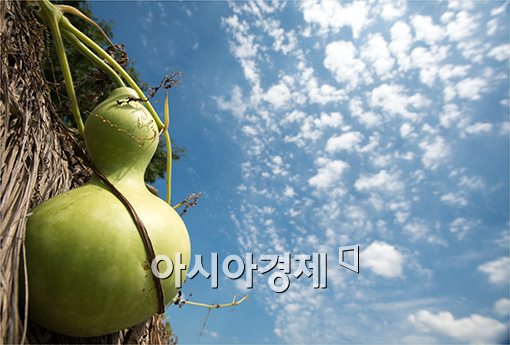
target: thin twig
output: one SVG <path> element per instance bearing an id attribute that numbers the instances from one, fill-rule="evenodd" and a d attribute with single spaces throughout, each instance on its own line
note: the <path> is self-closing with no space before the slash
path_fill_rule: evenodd
<path id="1" fill-rule="evenodd" d="M 198 200 L 203 192 L 197 192 L 199 193 L 194 193 L 190 194 L 181 202 L 173 206 L 172 207 L 177 210 L 179 208 L 183 206 L 185 206 L 185 208 L 181 211 L 180 216 L 182 216 L 187 213 L 188 209 L 194 207 L 198 204 Z"/>
<path id="2" fill-rule="evenodd" d="M 201 330 L 199 335 L 199 339 L 201 338 L 204 332 L 206 325 L 208 319 L 211 311 L 211 309 L 209 309 L 205 318 L 203 322 Z"/>
<path id="3" fill-rule="evenodd" d="M 162 86 L 165 90 L 166 90 L 177 87 L 181 84 L 182 78 L 182 72 L 178 71 L 176 71 L 169 74 L 167 75 L 163 78 L 158 86 L 152 86 L 149 91 L 149 98 L 153 98 L 157 93 Z"/>
<path id="4" fill-rule="evenodd" d="M 248 295 L 244 295 L 241 299 L 237 300 L 237 295 L 234 297 L 232 302 L 224 304 L 208 304 L 186 300 L 178 296 L 174 297 L 174 298 L 171 303 L 182 305 L 187 304 L 195 306 L 208 308 L 211 309 L 216 309 L 228 307 L 236 306 L 240 304 L 245 301 L 248 297 Z"/>

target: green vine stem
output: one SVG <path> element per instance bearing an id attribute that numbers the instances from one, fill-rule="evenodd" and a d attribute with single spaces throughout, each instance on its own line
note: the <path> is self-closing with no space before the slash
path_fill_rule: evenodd
<path id="1" fill-rule="evenodd" d="M 164 113 L 164 124 L 163 131 L 167 148 L 167 159 L 166 190 L 166 201 L 169 205 L 171 202 L 171 186 L 172 164 L 172 149 L 170 136 L 168 131 L 169 121 L 170 116 L 169 115 L 169 104 L 168 93 L 166 90 L 165 94 Z"/>
<path id="2" fill-rule="evenodd" d="M 136 83 L 126 71 L 107 53 L 98 45 L 91 39 L 71 24 L 67 18 L 63 17 L 61 22 L 61 26 L 63 30 L 67 30 L 73 34 L 86 45 L 88 46 L 109 63 L 128 83 L 137 93 L 140 98 L 146 99 L 145 95 Z M 158 128 L 161 130 L 164 126 L 150 102 L 145 102 L 147 107 L 154 119 L 157 124 Z"/>
<path id="3" fill-rule="evenodd" d="M 47 0 L 46 0 L 39 3 L 41 11 L 48 22 L 51 30 L 53 34 L 57 52 L 65 82 L 66 89 L 70 102 L 71 108 L 79 133 L 83 138 L 84 126 L 78 105 L 71 73 L 65 50 L 63 43 L 59 25 L 60 20 L 64 18 L 62 13 L 57 9 Z"/>
<path id="4" fill-rule="evenodd" d="M 102 28 L 96 23 L 76 8 L 66 5 L 56 5 L 56 7 L 64 13 L 68 13 L 77 16 L 86 21 L 97 28 L 98 30 L 113 48 L 114 45 Z"/>
<path id="5" fill-rule="evenodd" d="M 116 87 L 124 87 L 125 85 L 121 78 L 119 76 L 111 67 L 98 57 L 80 41 L 73 35 L 67 31 L 63 30 L 62 33 L 63 37 L 76 49 L 79 51 L 87 58 L 98 68 L 107 74 L 110 78 L 115 83 Z"/>

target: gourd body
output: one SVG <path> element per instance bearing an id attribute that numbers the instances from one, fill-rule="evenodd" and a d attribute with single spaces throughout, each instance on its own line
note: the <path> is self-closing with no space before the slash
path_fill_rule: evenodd
<path id="1" fill-rule="evenodd" d="M 34 322 L 59 333 L 75 336 L 95 336 L 114 332 L 144 321 L 158 311 L 157 294 L 150 263 L 138 230 L 129 212 L 122 203 L 96 176 L 87 184 L 52 198 L 36 207 L 27 222 L 26 242 L 29 300 L 29 316 Z M 147 190 L 143 178 L 144 172 L 158 144 L 158 136 L 156 124 L 144 106 L 136 101 L 126 102 L 129 97 L 137 97 L 132 89 L 120 88 L 113 91 L 110 97 L 92 111 L 85 124 L 85 139 L 87 150 L 97 169 L 103 173 L 129 201 L 143 222 L 153 245 L 156 255 L 166 255 L 173 261 L 176 253 L 182 253 L 182 262 L 188 266 L 190 255 L 190 241 L 185 225 L 173 208 Z M 170 302 L 177 292 L 174 272 L 170 277 L 161 281 L 166 303 Z M 186 271 L 181 271 L 181 282 L 185 277 Z"/>

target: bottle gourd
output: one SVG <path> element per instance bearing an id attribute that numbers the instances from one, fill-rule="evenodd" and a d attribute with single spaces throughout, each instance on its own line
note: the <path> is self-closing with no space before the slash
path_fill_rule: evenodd
<path id="1" fill-rule="evenodd" d="M 126 206 L 94 175 L 90 181 L 83 186 L 51 198 L 35 208 L 27 221 L 26 243 L 29 301 L 29 316 L 31 320 L 53 331 L 72 336 L 96 336 L 114 332 L 145 321 L 157 312 L 158 304 L 156 286 L 152 276 L 151 266 L 139 232 Z M 125 86 L 114 90 L 108 98 L 94 109 L 87 118 L 84 135 L 87 151 L 95 166 L 129 201 L 145 225 L 156 255 L 165 255 L 174 261 L 175 253 L 182 253 L 182 263 L 189 265 L 190 255 L 190 240 L 184 223 L 172 207 L 148 191 L 144 182 L 144 173 L 157 147 L 159 139 L 157 125 L 145 107 L 138 101 L 128 101 L 128 97 L 137 98 L 135 91 Z M 169 278 L 161 280 L 166 305 L 176 296 L 175 271 Z M 181 271 L 181 282 L 185 279 L 186 271 Z M 163 261 L 160 265 L 160 272 L 166 269 Z"/>

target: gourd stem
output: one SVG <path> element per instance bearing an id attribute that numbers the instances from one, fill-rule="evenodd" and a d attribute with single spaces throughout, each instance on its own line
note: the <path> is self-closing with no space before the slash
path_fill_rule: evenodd
<path id="1" fill-rule="evenodd" d="M 79 133 L 83 138 L 84 130 L 84 125 L 81 117 L 79 108 L 74 88 L 72 77 L 64 47 L 60 30 L 59 25 L 59 19 L 53 16 L 47 18 L 52 32 L 54 37 L 55 44 L 61 67 L 64 78 L 66 89 L 70 102 L 71 108 Z M 63 17 L 59 18 L 62 19 Z"/>
<path id="2" fill-rule="evenodd" d="M 64 37 L 73 47 L 79 51 L 87 58 L 97 67 L 108 75 L 113 82 L 115 83 L 116 87 L 124 87 L 125 85 L 124 83 L 117 73 L 107 64 L 96 55 L 82 43 L 71 33 L 63 29 L 62 34 Z"/>
<path id="3" fill-rule="evenodd" d="M 170 137 L 168 131 L 164 131 L 164 135 L 167 148 L 167 161 L 166 188 L 166 201 L 169 205 L 171 202 L 171 186 L 172 164 L 172 150 Z"/>
<path id="4" fill-rule="evenodd" d="M 136 92 L 140 98 L 146 99 L 146 98 L 142 91 L 127 72 L 107 53 L 98 45 L 94 41 L 88 37 L 75 27 L 64 17 L 61 23 L 62 27 L 72 33 L 80 40 L 95 51 L 109 63 L 111 64 L 113 68 L 119 72 L 119 73 L 128 83 Z M 164 126 L 150 102 L 144 102 L 147 108 L 153 117 L 159 129 L 163 128 Z"/>
<path id="5" fill-rule="evenodd" d="M 55 7 L 59 9 L 61 12 L 66 13 L 72 14 L 81 18 L 97 28 L 98 32 L 99 31 L 112 47 L 115 46 L 101 27 L 100 25 L 99 25 L 76 8 L 71 6 L 65 5 L 55 5 Z"/>
<path id="6" fill-rule="evenodd" d="M 170 136 L 168 131 L 169 121 L 169 106 L 168 91 L 165 90 L 164 117 L 164 125 L 163 129 L 167 150 L 167 164 L 166 169 L 167 167 L 166 182 L 166 201 L 170 206 L 171 200 L 171 187 L 172 165 L 172 149 Z"/>

